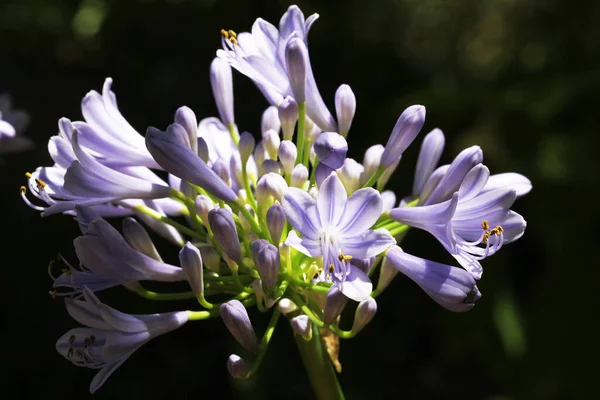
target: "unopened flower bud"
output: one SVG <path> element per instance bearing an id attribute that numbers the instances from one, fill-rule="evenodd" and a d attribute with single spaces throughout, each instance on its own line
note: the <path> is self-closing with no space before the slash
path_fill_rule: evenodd
<path id="1" fill-rule="evenodd" d="M 202 295 L 204 293 L 203 272 L 203 266 L 201 254 L 198 248 L 189 242 L 188 241 L 179 253 L 179 258 L 182 270 L 193 292 L 198 296 Z"/>
<path id="2" fill-rule="evenodd" d="M 188 133 L 184 127 L 178 123 L 174 123 L 167 126 L 166 133 L 175 137 L 178 142 L 189 149 L 191 149 L 190 137 L 189 137 Z"/>
<path id="3" fill-rule="evenodd" d="M 385 257 L 382 263 L 380 270 L 379 278 L 377 286 L 378 290 L 382 290 L 386 289 L 398 273 L 398 269 L 393 266 L 388 258 L 389 257 Z"/>
<path id="4" fill-rule="evenodd" d="M 381 193 L 382 203 L 383 203 L 383 207 L 382 211 L 385 212 L 390 210 L 396 206 L 396 197 L 395 193 L 390 190 L 386 190 Z"/>
<path id="5" fill-rule="evenodd" d="M 343 165 L 348 149 L 348 145 L 345 138 L 336 132 L 322 132 L 317 138 L 314 144 L 314 149 L 316 154 L 319 159 L 320 163 L 324 164 L 333 169 L 338 169 Z"/>
<path id="6" fill-rule="evenodd" d="M 412 193 L 414 197 L 418 197 L 426 182 L 436 167 L 439 161 L 443 151 L 445 143 L 445 138 L 443 132 L 439 129 L 436 128 L 426 135 L 422 143 L 416 167 Z"/>
<path id="7" fill-rule="evenodd" d="M 284 171 L 287 176 L 291 175 L 293 168 L 294 168 L 297 156 L 297 150 L 296 145 L 292 142 L 288 140 L 283 140 L 280 145 L 278 153 L 279 159 L 283 167 Z"/>
<path id="8" fill-rule="evenodd" d="M 282 233 L 285 226 L 286 220 L 285 213 L 283 207 L 278 203 L 274 203 L 268 210 L 266 214 L 266 222 L 271 238 L 274 243 L 280 243 Z"/>
<path id="9" fill-rule="evenodd" d="M 334 171 L 333 169 L 322 163 L 319 163 L 316 168 L 315 171 L 315 180 L 318 187 L 320 187 L 322 182 Z"/>
<path id="10" fill-rule="evenodd" d="M 209 153 L 208 146 L 204 138 L 198 137 L 197 142 L 197 153 L 200 159 L 206 163 L 210 162 L 209 161 Z"/>
<path id="11" fill-rule="evenodd" d="M 243 187 L 243 182 L 242 161 L 239 152 L 233 152 L 230 158 L 229 167 L 230 175 L 233 180 L 237 183 L 238 187 Z"/>
<path id="12" fill-rule="evenodd" d="M 259 343 L 251 323 L 245 307 L 239 300 L 232 300 L 225 303 L 220 306 L 220 314 L 227 328 L 237 341 L 245 348 L 250 351 L 254 352 L 258 352 Z"/>
<path id="13" fill-rule="evenodd" d="M 295 317 L 290 320 L 290 323 L 295 333 L 299 335 L 308 340 L 312 339 L 312 323 L 307 315 L 302 314 Z"/>
<path id="14" fill-rule="evenodd" d="M 282 197 L 284 192 L 287 188 L 287 184 L 282 176 L 278 174 L 274 173 L 267 173 L 259 179 L 257 184 L 256 193 L 256 198 L 259 204 L 266 204 L 269 200 L 269 196 L 281 202 Z"/>
<path id="15" fill-rule="evenodd" d="M 232 73 L 229 63 L 225 60 L 217 57 L 212 62 L 210 68 L 210 77 L 213 94 L 221 120 L 225 125 L 234 124 L 234 99 Z"/>
<path id="16" fill-rule="evenodd" d="M 282 314 L 286 315 L 293 312 L 297 310 L 297 306 L 294 302 L 287 298 L 283 298 L 279 301 L 278 305 L 280 310 Z"/>
<path id="17" fill-rule="evenodd" d="M 264 160 L 268 159 L 268 155 L 264 147 L 263 141 L 262 140 L 257 143 L 257 144 L 254 151 L 254 159 L 258 168 L 258 175 L 261 176 L 264 174 L 262 167 Z"/>
<path id="18" fill-rule="evenodd" d="M 335 94 L 335 105 L 337 117 L 339 134 L 346 137 L 350 129 L 351 125 L 356 109 L 356 98 L 349 85 L 343 83 L 337 90 Z"/>
<path id="19" fill-rule="evenodd" d="M 210 227 L 213 232 L 215 239 L 224 252 L 228 257 L 236 262 L 241 261 L 241 249 L 238 237 L 236 226 L 231 212 L 223 208 L 210 210 L 208 217 Z"/>
<path id="20" fill-rule="evenodd" d="M 447 164 L 441 166 L 434 170 L 425 183 L 421 191 L 419 198 L 419 204 L 425 204 L 431 194 L 438 185 L 443 176 L 444 176 L 450 167 L 451 165 Z"/>
<path id="21" fill-rule="evenodd" d="M 302 189 L 308 180 L 309 174 L 307 167 L 302 164 L 297 164 L 292 171 L 290 182 L 291 186 L 296 187 Z"/>
<path id="22" fill-rule="evenodd" d="M 363 160 L 363 165 L 364 169 L 363 173 L 361 177 L 361 185 L 364 185 L 378 169 L 380 164 L 381 156 L 383 154 L 384 148 L 382 145 L 378 144 L 379 145 L 374 145 L 368 148 L 364 155 Z"/>
<path id="23" fill-rule="evenodd" d="M 189 138 L 190 146 L 193 151 L 197 153 L 198 148 L 197 145 L 197 130 L 198 124 L 197 119 L 194 112 L 187 106 L 183 106 L 178 109 L 177 110 L 174 117 L 174 121 L 183 127 L 187 133 Z"/>
<path id="24" fill-rule="evenodd" d="M 195 200 L 195 208 L 196 212 L 201 219 L 204 225 L 207 226 L 209 225 L 208 218 L 208 213 L 214 208 L 214 204 L 212 200 L 208 196 L 204 195 L 198 195 Z"/>
<path id="25" fill-rule="evenodd" d="M 288 41 L 285 50 L 285 60 L 290 84 L 294 97 L 299 104 L 305 102 L 306 96 L 306 86 L 307 68 L 308 52 L 305 44 L 302 39 L 295 37 Z"/>
<path id="26" fill-rule="evenodd" d="M 263 112 L 261 120 L 261 133 L 263 134 L 269 130 L 274 130 L 277 134 L 281 128 L 277 107 L 273 106 L 270 106 Z"/>
<path id="27" fill-rule="evenodd" d="M 249 369 L 245 361 L 240 357 L 235 354 L 231 354 L 228 359 L 227 364 L 227 368 L 231 376 L 236 379 L 245 379 L 248 375 Z"/>
<path id="28" fill-rule="evenodd" d="M 339 177 L 341 181 L 344 185 L 349 195 L 361 187 L 360 179 L 362 174 L 364 170 L 363 166 L 351 158 L 346 158 L 341 168 L 337 171 Z"/>
<path id="29" fill-rule="evenodd" d="M 373 318 L 377 310 L 377 303 L 372 297 L 368 297 L 368 298 L 360 302 L 356 310 L 353 324 L 352 328 L 352 332 L 356 334 L 362 330 Z"/>
<path id="30" fill-rule="evenodd" d="M 149 235 L 142 225 L 133 218 L 128 217 L 123 220 L 122 227 L 122 232 L 123 236 L 130 246 L 141 253 L 159 261 L 163 261 L 160 256 Z"/>
<path id="31" fill-rule="evenodd" d="M 198 244 L 197 246 L 200 251 L 201 257 L 203 261 L 204 266 L 208 268 L 211 271 L 218 274 L 220 273 L 220 258 L 218 253 L 216 249 L 212 246 L 208 244 Z"/>
<path id="32" fill-rule="evenodd" d="M 329 325 L 333 323 L 341 313 L 347 304 L 349 299 L 339 290 L 337 286 L 332 286 L 328 292 L 326 296 L 325 303 L 323 311 L 323 320 L 324 324 Z"/>
<path id="33" fill-rule="evenodd" d="M 213 171 L 229 186 L 231 186 L 231 177 L 229 169 L 229 165 L 221 158 L 219 158 L 213 163 L 212 168 Z"/>
<path id="34" fill-rule="evenodd" d="M 262 138 L 263 145 L 270 159 L 275 160 L 277 159 L 279 148 L 281 141 L 279 135 L 276 131 L 272 130 L 267 130 L 269 131 L 264 132 Z"/>
<path id="35" fill-rule="evenodd" d="M 420 105 L 414 105 L 406 109 L 399 118 L 389 138 L 382 155 L 380 165 L 386 168 L 394 164 L 417 136 L 425 121 L 425 107 Z"/>
<path id="36" fill-rule="evenodd" d="M 298 119 L 298 105 L 296 101 L 291 97 L 287 96 L 280 104 L 278 108 L 279 117 L 281 124 L 283 135 L 284 140 L 292 140 L 293 135 L 295 126 Z"/>
<path id="37" fill-rule="evenodd" d="M 239 151 L 241 158 L 242 163 L 244 166 L 247 162 L 255 147 L 255 140 L 252 134 L 248 132 L 244 132 L 240 135 L 239 146 L 238 144 Z"/>
<path id="38" fill-rule="evenodd" d="M 266 240 L 260 239 L 253 242 L 251 246 L 252 257 L 258 270 L 260 276 L 265 288 L 269 291 L 274 287 L 277 282 L 280 265 L 279 249 Z"/>
<path id="39" fill-rule="evenodd" d="M 283 167 L 279 161 L 269 159 L 264 161 L 263 162 L 262 167 L 264 175 L 265 174 L 274 173 L 278 175 L 283 175 Z"/>

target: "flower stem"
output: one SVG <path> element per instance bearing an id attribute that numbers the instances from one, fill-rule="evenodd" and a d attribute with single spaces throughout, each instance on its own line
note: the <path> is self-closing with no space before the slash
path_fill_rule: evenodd
<path id="1" fill-rule="evenodd" d="M 298 104 L 298 112 L 299 112 L 298 116 L 297 131 L 297 157 L 296 164 L 300 164 L 303 160 L 303 156 L 305 136 L 305 131 L 304 133 L 305 128 L 306 108 L 306 102 L 302 102 Z"/>
<path id="2" fill-rule="evenodd" d="M 319 400 L 342 400 L 345 398 L 330 360 L 321 340 L 319 329 L 316 325 L 313 325 L 311 341 L 307 341 L 299 335 L 293 335 L 315 393 L 315 398 Z"/>

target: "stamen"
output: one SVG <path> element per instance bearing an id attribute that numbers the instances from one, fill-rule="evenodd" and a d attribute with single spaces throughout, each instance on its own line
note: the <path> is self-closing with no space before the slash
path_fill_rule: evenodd
<path id="1" fill-rule="evenodd" d="M 489 224 L 487 220 L 483 220 L 481 225 L 483 230 L 486 231 L 490 230 L 489 229 Z"/>
<path id="2" fill-rule="evenodd" d="M 351 261 L 353 257 L 351 256 L 347 256 L 342 253 L 341 252 L 338 256 L 339 261 L 347 262 Z"/>
<path id="3" fill-rule="evenodd" d="M 40 190 L 44 190 L 44 189 L 47 184 L 42 180 L 38 178 L 35 179 L 35 180 Z"/>
<path id="4" fill-rule="evenodd" d="M 220 33 L 225 40 L 229 40 L 233 45 L 237 45 L 238 43 L 236 37 L 237 39 L 237 35 L 233 30 L 229 30 L 221 29 Z"/>
<path id="5" fill-rule="evenodd" d="M 25 186 L 21 186 L 20 189 L 20 194 L 24 202 L 31 208 L 37 211 L 45 211 L 46 209 L 45 207 L 41 207 L 34 204 L 27 198 L 26 194 L 27 190 Z"/>
<path id="6" fill-rule="evenodd" d="M 228 30 L 227 33 L 228 33 L 230 37 L 236 39 L 237 37 L 237 33 L 236 35 L 235 31 L 231 30 Z"/>
<path id="7" fill-rule="evenodd" d="M 225 29 L 221 29 L 220 32 L 222 36 L 226 39 L 229 39 L 229 34 Z"/>
<path id="8" fill-rule="evenodd" d="M 32 174 L 28 172 L 26 172 L 25 175 L 28 179 L 31 179 L 32 178 Z"/>
<path id="9" fill-rule="evenodd" d="M 333 273 L 335 270 L 334 264 L 330 264 L 329 267 L 329 273 Z"/>

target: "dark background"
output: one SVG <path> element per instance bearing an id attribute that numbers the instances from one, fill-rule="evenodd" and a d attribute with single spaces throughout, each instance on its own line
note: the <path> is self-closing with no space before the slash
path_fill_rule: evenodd
<path id="1" fill-rule="evenodd" d="M 317 11 L 322 16 L 309 35 L 311 60 L 322 95 L 332 111 L 336 86 L 348 82 L 358 98 L 357 114 L 349 137 L 350 155 L 360 161 L 367 146 L 385 142 L 400 112 L 411 103 L 427 106 L 426 131 L 439 126 L 447 136 L 444 163 L 468 145 L 480 144 L 491 172 L 517 171 L 532 179 L 534 190 L 513 207 L 529 222 L 524 238 L 484 262 L 485 275 L 479 286 L 484 295 L 472 311 L 456 315 L 436 305 L 410 281 L 398 277 L 380 299 L 378 315 L 357 338 L 341 343 L 342 383 L 348 399 L 537 399 L 594 398 L 598 369 L 598 261 L 593 256 L 598 246 L 598 94 L 600 90 L 600 2 L 489 0 L 370 1 L 298 2 L 307 16 Z M 200 118 L 216 115 L 208 78 L 208 66 L 220 44 L 220 28 L 248 31 L 257 16 L 276 23 L 289 4 L 281 1 L 216 1 L 1 0 L 0 5 L 0 92 L 10 92 L 17 107 L 27 110 L 33 117 L 26 133 L 38 146 L 26 154 L 2 155 L 2 309 L 0 391 L 21 398 L 86 398 L 93 371 L 74 367 L 54 351 L 55 339 L 77 324 L 67 317 L 62 301 L 49 298 L 50 281 L 45 267 L 60 251 L 74 263 L 72 241 L 79 233 L 71 217 L 56 216 L 44 219 L 21 203 L 17 190 L 25 181 L 24 173 L 51 162 L 45 148 L 49 137 L 57 133 L 58 118 L 81 119 L 79 103 L 88 90 L 100 90 L 105 77 L 112 76 L 122 114 L 142 133 L 148 125 L 166 127 L 178 106 L 189 105 Z M 225 365 L 229 353 L 240 351 L 219 320 L 196 322 L 147 344 L 130 358 L 95 395 L 95 399 L 156 398 L 312 398 L 312 393 L 285 319 L 281 321 L 258 378 L 240 385 L 229 377 Z M 235 72 L 236 114 L 239 128 L 258 134 L 265 101 L 249 80 Z M 151 312 L 194 307 L 193 303 L 150 304 L 119 288 L 100 295 L 108 303 L 125 312 Z M 402 245 L 407 251 L 439 261 L 452 262 L 432 237 L 412 231 Z M 409 192 L 420 139 L 406 154 L 389 186 L 400 196 Z M 250 314 L 260 335 L 267 321 L 264 315 Z"/>

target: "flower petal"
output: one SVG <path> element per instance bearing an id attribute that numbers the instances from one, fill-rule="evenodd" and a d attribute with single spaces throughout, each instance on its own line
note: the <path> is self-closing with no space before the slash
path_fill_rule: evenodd
<path id="1" fill-rule="evenodd" d="M 369 230 L 359 235 L 351 237 L 345 237 L 338 243 L 343 253 L 355 258 L 364 259 L 375 256 L 386 250 L 386 249 L 397 242 L 395 240 L 386 229 L 378 229 L 376 230 Z"/>
<path id="2" fill-rule="evenodd" d="M 490 174 L 488 168 L 482 164 L 478 164 L 469 171 L 462 182 L 458 192 L 460 201 L 463 202 L 471 199 L 478 195 L 486 184 L 489 178 Z"/>
<path id="3" fill-rule="evenodd" d="M 490 177 L 486 185 L 481 193 L 500 188 L 507 188 L 515 190 L 517 198 L 518 198 L 528 193 L 532 188 L 532 182 L 526 177 L 517 173 L 503 173 L 499 174 L 495 174 Z"/>
<path id="4" fill-rule="evenodd" d="M 344 281 L 337 284 L 340 291 L 347 297 L 355 301 L 359 302 L 367 298 L 371 294 L 373 286 L 371 281 L 368 275 L 358 268 L 350 264 L 348 266 L 349 272 Z"/>
<path id="5" fill-rule="evenodd" d="M 325 179 L 321 186 L 316 200 L 317 204 L 317 209 L 321 223 L 324 228 L 332 226 L 336 226 L 339 220 L 348 199 L 346 190 L 336 173 L 332 173 L 329 177 Z"/>
<path id="6" fill-rule="evenodd" d="M 305 238 L 300 238 L 294 230 L 290 231 L 286 240 L 285 244 L 310 257 L 318 257 L 322 255 L 321 250 L 320 243 L 316 240 Z"/>
<path id="7" fill-rule="evenodd" d="M 354 236 L 370 228 L 377 220 L 382 213 L 383 203 L 381 196 L 378 191 L 371 188 L 363 188 L 353 193 L 348 200 L 338 224 L 337 224 L 341 234 L 349 232 Z"/>
<path id="8" fill-rule="evenodd" d="M 319 235 L 319 230 L 321 230 L 321 224 L 317 216 L 315 200 L 305 191 L 293 187 L 287 189 L 284 194 L 282 203 L 286 216 L 292 227 L 299 231 L 305 238 L 317 239 Z"/>

